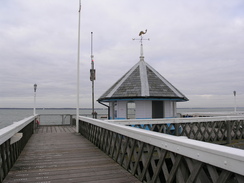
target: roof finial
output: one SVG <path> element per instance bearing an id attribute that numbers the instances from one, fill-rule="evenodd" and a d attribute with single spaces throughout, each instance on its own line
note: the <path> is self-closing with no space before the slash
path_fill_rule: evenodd
<path id="1" fill-rule="evenodd" d="M 133 38 L 133 40 L 140 40 L 141 44 L 140 55 L 140 60 L 143 61 L 144 61 L 143 50 L 143 40 L 151 40 L 149 39 L 143 39 L 143 36 L 142 35 L 147 33 L 147 28 L 144 33 L 144 31 L 140 31 L 139 36 L 142 36 L 140 37 L 142 38 L 138 39 Z"/>

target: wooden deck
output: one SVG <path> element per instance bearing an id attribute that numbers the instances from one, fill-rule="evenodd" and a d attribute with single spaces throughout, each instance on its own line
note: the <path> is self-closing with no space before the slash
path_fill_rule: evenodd
<path id="1" fill-rule="evenodd" d="M 20 156 L 5 179 L 3 183 L 24 182 L 53 183 L 83 182 L 87 182 L 91 183 L 95 182 L 104 183 L 114 182 L 119 183 L 119 182 L 124 183 L 141 182 L 120 166 L 89 141 L 79 134 L 75 133 L 75 129 L 69 126 L 41 126 L 31 138 L 22 152 Z"/>

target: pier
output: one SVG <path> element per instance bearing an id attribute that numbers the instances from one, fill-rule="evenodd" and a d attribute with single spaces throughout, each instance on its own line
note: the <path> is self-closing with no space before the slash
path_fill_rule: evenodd
<path id="1" fill-rule="evenodd" d="M 235 182 L 240 183 L 244 181 L 244 150 L 226 146 L 236 141 L 243 141 L 244 137 L 244 116 L 219 117 L 160 119 L 128 120 L 102 120 L 79 116 L 79 133 L 76 133 L 74 127 L 69 125 L 47 126 L 38 126 L 37 119 L 39 115 L 29 117 L 10 126 L 0 130 L 1 156 L 0 178 L 2 182 L 86 182 L 204 182 Z"/>
<path id="2" fill-rule="evenodd" d="M 105 182 L 140 182 L 134 177 L 116 163 L 85 138 L 75 132 L 75 128 L 68 126 L 40 126 L 31 137 L 18 159 L 11 169 L 4 181 L 4 183 L 20 182 L 57 182 L 62 183 L 73 182 Z"/>

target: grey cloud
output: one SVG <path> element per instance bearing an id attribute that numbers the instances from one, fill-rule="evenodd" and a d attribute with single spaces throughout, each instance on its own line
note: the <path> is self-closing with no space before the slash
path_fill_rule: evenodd
<path id="1" fill-rule="evenodd" d="M 128 1 L 118 1 L 106 0 L 102 2 L 92 0 L 82 2 L 81 27 L 81 57 L 80 61 L 81 107 L 91 107 L 91 84 L 89 79 L 90 59 L 90 32 L 94 32 L 94 45 L 95 65 L 97 76 L 95 83 L 95 93 L 96 99 L 135 64 L 139 61 L 140 45 L 139 41 L 132 41 L 132 38 L 138 38 L 139 31 L 149 29 L 145 37 L 151 40 L 144 43 L 144 50 L 145 60 L 188 97 L 191 101 L 179 104 L 184 107 L 193 106 L 197 107 L 208 106 L 232 106 L 231 90 L 237 90 L 238 96 L 238 105 L 243 106 L 244 101 L 243 70 L 244 24 L 243 1 L 214 1 L 208 0 L 192 1 L 165 1 L 157 0 L 152 3 L 145 0 L 138 2 Z M 24 0 L 20 1 L 16 0 L 8 1 L 4 0 L 0 9 L 0 92 L 0 107 L 32 107 L 33 84 L 38 83 L 38 100 L 40 107 L 75 107 L 78 21 L 78 1 L 60 0 L 45 0 L 39 1 Z"/>

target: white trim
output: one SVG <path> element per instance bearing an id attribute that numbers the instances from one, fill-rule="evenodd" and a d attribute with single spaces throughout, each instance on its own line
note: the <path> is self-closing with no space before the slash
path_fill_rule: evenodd
<path id="1" fill-rule="evenodd" d="M 152 67 L 148 64 L 147 63 L 147 67 L 151 69 L 157 76 L 159 78 L 174 92 L 178 97 L 186 97 L 177 89 L 167 80 L 159 73 Z"/>
<path id="2" fill-rule="evenodd" d="M 139 65 L 140 69 L 140 73 L 141 87 L 141 96 L 149 96 L 149 88 L 148 79 L 146 66 L 144 61 L 140 61 Z"/>

